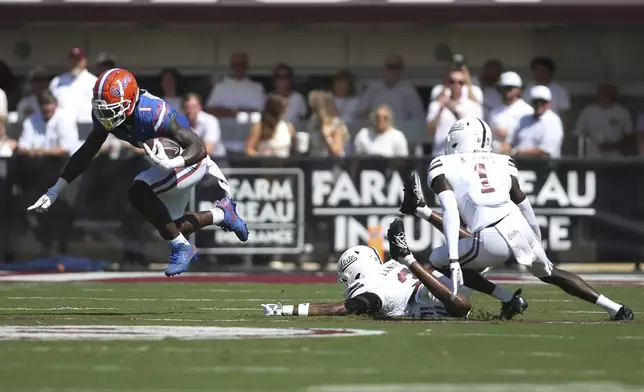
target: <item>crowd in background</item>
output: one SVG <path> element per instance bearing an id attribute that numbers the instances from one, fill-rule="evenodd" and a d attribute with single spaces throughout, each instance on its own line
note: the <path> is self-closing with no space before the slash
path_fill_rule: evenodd
<path id="1" fill-rule="evenodd" d="M 286 63 L 276 64 L 271 75 L 272 89 L 249 77 L 250 59 L 241 51 L 230 57 L 230 73 L 216 82 L 207 95 L 186 88 L 183 77 L 176 69 L 164 68 L 159 74 L 157 85 L 141 84 L 163 98 L 188 120 L 191 128 L 203 140 L 210 155 L 223 165 L 226 156 L 275 157 L 307 156 L 316 158 L 354 156 L 375 156 L 392 158 L 443 154 L 445 138 L 452 124 L 461 117 L 478 117 L 488 122 L 493 131 L 493 151 L 514 156 L 557 158 L 571 151 L 565 144 L 582 135 L 586 143 L 586 156 L 597 158 L 644 154 L 644 113 L 634 124 L 628 111 L 619 103 L 615 86 L 609 83 L 598 83 L 596 101 L 585 107 L 576 118 L 572 118 L 570 93 L 556 81 L 556 63 L 548 57 L 535 57 L 530 65 L 531 75 L 520 75 L 508 69 L 498 60 L 487 61 L 478 76 L 472 75 L 462 55 L 454 55 L 441 82 L 432 88 L 428 103 L 424 104 L 418 88 L 405 79 L 405 61 L 400 55 L 386 55 L 382 78 L 362 88 L 358 86 L 354 75 L 345 68 L 332 75 L 328 88 L 299 92 L 294 87 L 295 70 Z M 56 179 L 64 161 L 49 158 L 69 156 L 78 148 L 91 129 L 91 94 L 98 74 L 120 65 L 114 56 L 102 52 L 92 65 L 81 48 L 72 48 L 68 54 L 68 71 L 52 79 L 45 68 L 38 67 L 30 70 L 23 90 L 8 67 L 0 61 L 0 158 L 13 157 L 9 181 L 13 203 L 9 237 L 18 235 L 29 225 L 38 229 L 37 236 L 47 254 L 56 243 L 59 253 L 66 254 L 73 220 L 87 215 L 85 209 L 91 205 L 100 206 L 91 219 L 121 220 L 126 252 L 141 258 L 141 222 L 124 207 L 127 182 L 107 183 L 104 179 L 117 174 L 134 176 L 142 167 L 141 150 L 110 136 L 96 159 L 111 160 L 110 165 L 95 165 L 102 172 L 81 178 L 77 200 L 57 202 L 50 214 L 38 215 L 36 224 L 29 223 L 24 211 L 28 202 L 33 200 Z M 225 127 L 232 123 L 244 125 L 244 139 L 237 145 L 226 139 Z M 420 124 L 424 142 L 415 144 L 408 124 Z M 16 136 L 9 137 L 7 130 L 11 122 L 20 128 Z"/>
<path id="2" fill-rule="evenodd" d="M 358 91 L 355 78 L 348 69 L 341 70 L 334 74 L 328 90 L 315 89 L 304 96 L 293 88 L 294 69 L 282 62 L 274 67 L 272 75 L 273 89 L 267 94 L 263 85 L 248 76 L 250 61 L 246 53 L 238 52 L 230 57 L 230 74 L 220 79 L 204 99 L 197 93 L 184 90 L 182 77 L 176 69 L 167 68 L 160 72 L 157 90 L 167 102 L 188 118 L 192 128 L 206 143 L 209 154 L 218 158 L 226 155 L 226 140 L 222 136 L 220 121 L 247 124 L 250 129 L 245 145 L 232 150 L 251 156 L 287 157 L 294 153 L 316 156 L 372 155 L 387 157 L 403 157 L 412 154 L 439 155 L 443 153 L 446 134 L 457 119 L 468 116 L 484 119 L 490 124 L 494 136 L 493 151 L 518 156 L 559 158 L 566 143 L 582 135 L 586 141 L 586 157 L 609 157 L 644 153 L 644 114 L 634 125 L 627 110 L 617 102 L 617 89 L 609 83 L 598 84 L 596 102 L 585 107 L 576 119 L 570 118 L 570 93 L 556 81 L 556 63 L 548 57 L 535 57 L 530 65 L 532 72 L 529 78 L 505 69 L 501 60 L 490 60 L 485 63 L 479 76 L 472 75 L 462 55 L 454 55 L 442 82 L 431 89 L 431 99 L 426 110 L 416 87 L 404 79 L 405 62 L 400 55 L 387 55 L 384 60 L 383 78 Z M 90 70 L 87 57 L 81 48 L 72 48 L 68 54 L 69 71 L 50 79 L 45 69 L 35 68 L 27 76 L 27 90 L 13 106 L 10 102 L 17 97 L 15 85 L 4 75 L 0 91 L 0 158 L 14 155 L 47 156 L 73 153 L 88 131 L 76 127 L 91 123 L 91 92 L 98 74 L 118 65 L 114 56 L 101 52 Z M 101 151 L 114 158 L 139 154 L 138 150 L 111 137 Z M 406 123 L 425 122 L 425 144 L 411 145 Z M 7 137 L 7 123 L 14 105 L 13 121 L 22 124 L 20 135 L 14 139 Z M 4 65 L 3 74 L 12 74 Z"/>

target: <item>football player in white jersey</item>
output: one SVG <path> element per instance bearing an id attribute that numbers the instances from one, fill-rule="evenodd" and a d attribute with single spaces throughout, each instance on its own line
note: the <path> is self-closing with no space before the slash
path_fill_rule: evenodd
<path id="1" fill-rule="evenodd" d="M 464 317 L 472 310 L 469 295 L 463 294 L 468 288 L 460 288 L 461 293 L 454 295 L 450 292 L 451 282 L 447 277 L 431 268 L 425 268 L 417 262 L 409 250 L 406 242 L 403 221 L 398 217 L 390 226 L 387 234 L 392 259 L 383 264 L 375 250 L 367 246 L 355 246 L 344 252 L 338 262 L 338 280 L 345 284 L 344 301 L 332 304 L 314 304 L 306 303 L 290 305 L 272 304 L 262 304 L 266 316 L 342 316 L 352 314 L 366 314 L 378 317 L 398 317 L 429 318 Z"/>
<path id="2" fill-rule="evenodd" d="M 445 156 L 435 158 L 429 165 L 428 183 L 437 196 L 443 209 L 443 230 L 447 244 L 435 249 L 430 256 L 430 264 L 435 268 L 450 266 L 453 296 L 457 293 L 459 284 L 464 284 L 462 268 L 478 269 L 500 265 L 512 256 L 543 282 L 556 285 L 569 294 L 596 305 L 607 311 L 612 320 L 633 320 L 633 313 L 627 306 L 619 304 L 598 293 L 582 279 L 574 274 L 554 267 L 541 244 L 541 233 L 533 209 L 518 183 L 518 171 L 512 158 L 490 152 L 492 136 L 489 126 L 480 119 L 470 117 L 458 120 L 452 127 L 447 137 Z M 468 227 L 473 237 L 459 240 L 460 218 Z"/>

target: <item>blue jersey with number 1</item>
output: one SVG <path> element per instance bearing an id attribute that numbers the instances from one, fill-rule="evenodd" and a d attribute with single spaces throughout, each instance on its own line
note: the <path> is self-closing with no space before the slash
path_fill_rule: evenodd
<path id="1" fill-rule="evenodd" d="M 132 145 L 140 148 L 140 144 L 149 139 L 165 136 L 167 132 L 172 118 L 175 118 L 178 124 L 186 129 L 190 129 L 189 123 L 185 117 L 181 115 L 172 107 L 162 99 L 149 93 L 145 90 L 140 90 L 140 96 L 133 113 L 122 123 L 117 127 L 110 131 L 116 138 L 128 142 Z M 92 113 L 93 124 L 95 128 L 104 130 L 105 129 L 99 120 Z"/>

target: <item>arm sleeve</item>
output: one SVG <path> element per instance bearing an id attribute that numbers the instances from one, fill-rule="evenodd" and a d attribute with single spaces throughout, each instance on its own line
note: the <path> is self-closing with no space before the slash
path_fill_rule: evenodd
<path id="1" fill-rule="evenodd" d="M 345 306 L 348 314 L 374 314 L 379 312 L 382 308 L 382 300 L 377 294 L 369 292 L 365 292 L 347 300 L 345 303 Z"/>
<path id="2" fill-rule="evenodd" d="M 573 134 L 578 136 L 581 135 L 585 135 L 589 128 L 588 119 L 588 112 L 587 108 L 583 110 L 582 111 L 575 125 L 575 127 L 573 131 Z"/>
<path id="3" fill-rule="evenodd" d="M 427 182 L 429 187 L 431 188 L 432 183 L 434 179 L 440 175 L 445 175 L 445 168 L 443 163 L 440 157 L 435 157 L 431 162 L 429 166 Z"/>
<path id="4" fill-rule="evenodd" d="M 172 118 L 176 115 L 176 111 L 163 100 L 159 100 L 157 105 L 153 111 L 154 115 L 151 121 L 148 125 L 154 132 L 154 137 L 164 136 L 168 131 L 170 124 Z"/>
<path id="5" fill-rule="evenodd" d="M 518 179 L 519 177 L 518 169 L 517 168 L 514 159 L 510 157 L 508 157 L 509 174 L 512 176 L 513 176 Z"/>
<path id="6" fill-rule="evenodd" d="M 368 128 L 362 128 L 357 134 L 355 138 L 354 143 L 355 152 L 359 155 L 366 155 L 367 152 L 364 144 L 363 140 L 368 132 Z"/>
<path id="7" fill-rule="evenodd" d="M 460 218 L 456 198 L 454 192 L 451 190 L 446 190 L 438 194 L 439 200 L 443 209 L 443 230 L 446 240 L 448 248 L 449 258 L 451 260 L 459 260 L 458 247 L 460 223 Z"/>
<path id="8" fill-rule="evenodd" d="M 541 240 L 541 230 L 539 226 L 533 209 L 527 197 L 523 201 L 517 204 L 517 205 L 520 210 L 522 214 L 528 222 L 531 228 L 535 234 L 538 239 Z"/>

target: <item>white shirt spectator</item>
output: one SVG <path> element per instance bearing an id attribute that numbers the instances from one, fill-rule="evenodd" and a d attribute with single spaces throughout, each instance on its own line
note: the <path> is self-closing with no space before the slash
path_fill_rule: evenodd
<path id="1" fill-rule="evenodd" d="M 4 90 L 0 89 L 0 118 L 2 118 L 6 119 L 8 116 L 8 102 L 6 94 Z"/>
<path id="2" fill-rule="evenodd" d="M 619 142 L 625 136 L 633 133 L 633 124 L 629 112 L 621 105 L 616 103 L 609 107 L 603 107 L 597 104 L 591 104 L 583 109 L 577 121 L 574 132 L 577 135 L 584 135 L 588 137 L 587 150 L 587 155 L 591 157 L 606 156 L 621 156 L 620 151 L 602 151 L 598 148 L 598 144 Z"/>
<path id="3" fill-rule="evenodd" d="M 418 120 L 422 119 L 424 114 L 422 102 L 420 97 L 414 86 L 409 83 L 404 81 L 400 81 L 395 85 L 391 87 L 387 87 L 383 81 L 379 81 L 370 85 L 360 98 L 358 105 L 358 111 L 361 113 L 369 112 L 382 105 L 386 105 L 390 107 L 395 121 L 401 121 Z"/>
<path id="4" fill-rule="evenodd" d="M 389 158 L 398 157 L 406 157 L 409 155 L 408 148 L 408 143 L 406 138 L 400 130 L 394 128 L 390 128 L 383 132 L 378 132 L 371 128 L 362 128 L 357 134 L 354 142 L 356 155 L 380 156 Z"/>
<path id="5" fill-rule="evenodd" d="M 56 97 L 58 101 L 58 106 L 73 114 L 78 122 L 85 123 L 92 123 L 92 110 L 91 101 L 93 94 L 93 90 L 97 77 L 85 69 L 77 75 L 68 72 L 56 77 L 50 82 L 49 89 Z"/>
<path id="6" fill-rule="evenodd" d="M 18 120 L 21 124 L 26 118 L 35 113 L 39 110 L 39 107 L 37 99 L 36 94 L 32 94 L 27 96 L 20 99 L 17 105 Z"/>
<path id="7" fill-rule="evenodd" d="M 307 113 L 307 106 L 303 96 L 298 92 L 293 91 L 290 95 L 288 101 L 288 107 L 284 117 L 285 120 L 294 123 L 299 123 L 303 120 Z"/>
<path id="8" fill-rule="evenodd" d="M 359 98 L 354 96 L 343 98 L 335 97 L 334 100 L 337 111 L 340 118 L 345 124 L 353 124 L 359 122 L 359 111 L 358 113 Z"/>
<path id="9" fill-rule="evenodd" d="M 552 82 L 546 86 L 550 89 L 552 95 L 551 110 L 558 113 L 569 110 L 571 105 L 570 101 L 570 97 L 568 91 L 563 87 L 557 83 Z M 526 102 L 530 102 L 530 97 L 529 93 L 531 88 L 535 86 L 534 84 L 531 84 L 524 88 L 523 98 Z"/>
<path id="10" fill-rule="evenodd" d="M 483 90 L 478 86 L 472 84 L 472 92 L 474 96 L 481 105 L 487 102 Z M 433 87 L 430 94 L 431 96 L 431 100 L 435 100 L 445 89 L 447 94 L 451 94 L 449 88 L 441 84 L 438 84 Z M 464 85 L 461 100 L 469 100 L 469 87 L 466 85 Z M 501 99 L 500 104 L 503 103 Z"/>
<path id="11" fill-rule="evenodd" d="M 494 108 L 490 113 L 488 122 L 492 128 L 501 128 L 506 130 L 509 134 L 516 129 L 519 123 L 520 119 L 526 116 L 535 114 L 532 106 L 527 103 L 522 99 L 519 99 L 510 105 L 502 105 Z M 494 139 L 492 143 L 493 152 L 499 151 L 501 144 L 506 140 L 498 140 Z"/>
<path id="12" fill-rule="evenodd" d="M 508 137 L 514 149 L 518 151 L 537 148 L 547 153 L 552 158 L 559 158 L 561 154 L 561 148 L 564 134 L 562 121 L 556 113 L 549 109 L 537 118 L 532 115 L 528 115 L 521 118 L 517 127 Z"/>
<path id="13" fill-rule="evenodd" d="M 50 120 L 46 123 L 40 111 L 36 112 L 25 120 L 22 133 L 18 141 L 18 146 L 23 149 L 33 149 L 37 148 L 48 149 L 59 147 L 68 151 L 69 155 L 73 154 L 77 150 L 80 145 L 76 120 L 72 113 L 69 113 L 58 107 Z"/>
<path id="14" fill-rule="evenodd" d="M 215 147 L 210 155 L 214 157 L 221 157 L 226 155 L 226 151 L 221 139 L 221 132 L 218 119 L 208 113 L 202 111 L 197 114 L 196 124 L 193 130 L 205 144 L 215 143 Z"/>
<path id="15" fill-rule="evenodd" d="M 434 133 L 432 155 L 435 156 L 445 155 L 445 146 L 446 138 L 452 125 L 457 121 L 456 117 L 449 109 L 445 108 L 441 111 L 441 105 L 437 100 L 430 103 L 428 109 L 428 113 L 426 118 L 426 122 L 433 121 L 436 117 L 440 115 L 436 127 L 435 135 Z M 482 118 L 483 114 L 482 105 L 466 98 L 458 100 L 457 111 L 465 117 L 471 117 Z"/>
<path id="16" fill-rule="evenodd" d="M 227 76 L 217 83 L 212 90 L 206 103 L 206 107 L 210 108 L 215 107 L 219 107 L 232 110 L 247 109 L 256 109 L 258 112 L 262 110 L 265 102 L 265 94 L 263 86 L 261 84 L 246 78 L 240 80 L 232 77 Z"/>
<path id="17" fill-rule="evenodd" d="M 491 112 L 496 108 L 504 105 L 503 97 L 498 87 L 487 87 L 483 89 L 483 104 L 484 118 L 488 123 L 491 119 Z"/>
<path id="18" fill-rule="evenodd" d="M 261 140 L 257 147 L 258 156 L 277 157 L 286 158 L 290 156 L 292 141 L 292 137 L 288 122 L 282 120 L 276 125 L 275 132 L 272 138 L 268 140 Z"/>

